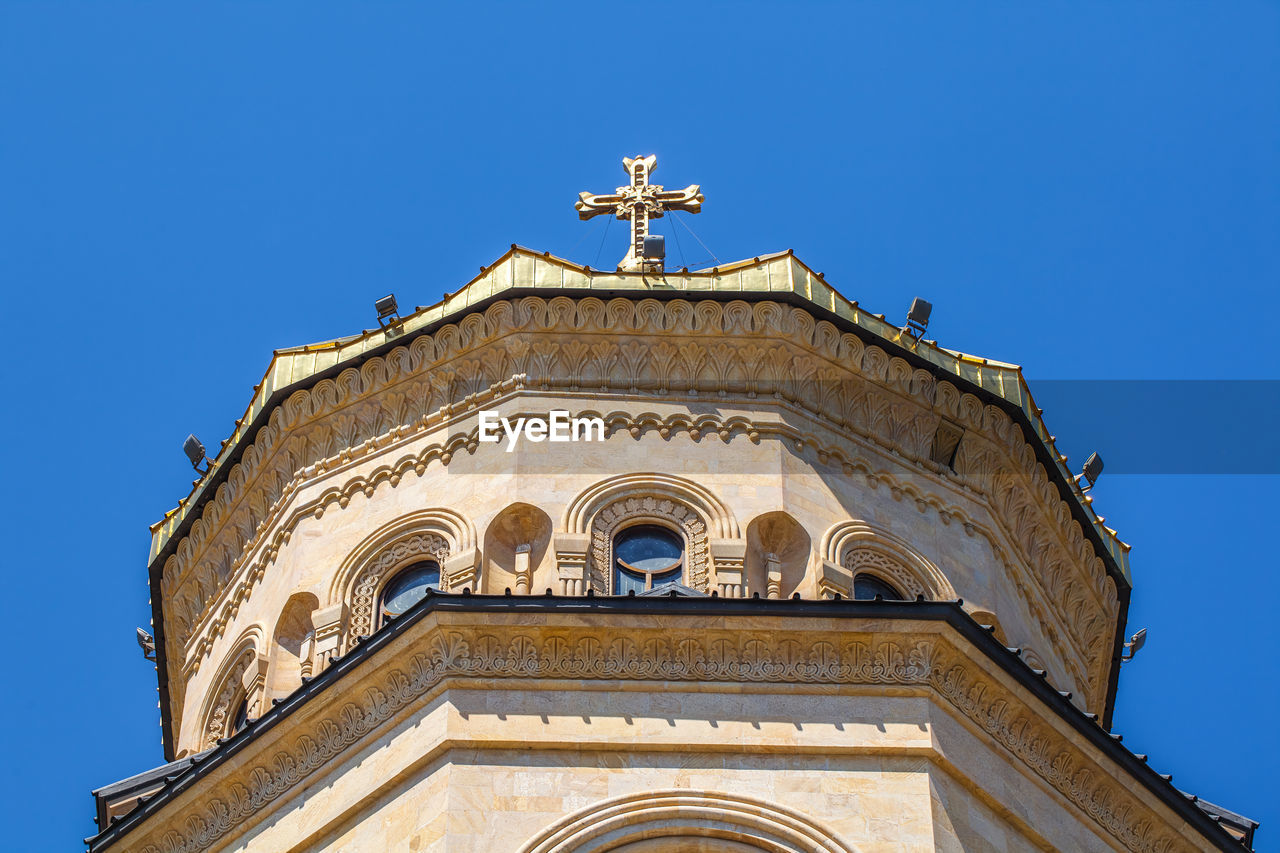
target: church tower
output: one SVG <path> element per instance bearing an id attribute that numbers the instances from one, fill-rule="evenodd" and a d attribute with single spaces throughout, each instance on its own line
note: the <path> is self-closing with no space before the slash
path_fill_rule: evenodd
<path id="1" fill-rule="evenodd" d="M 90 852 L 303 851 L 838 853 L 867 850 L 1249 850 L 1255 823 L 1181 792 L 1110 734 L 1131 589 L 1126 546 L 1104 525 L 1057 450 L 1018 367 L 945 349 L 924 338 L 925 305 L 901 328 L 851 302 L 789 251 L 695 272 L 667 270 L 647 222 L 671 210 L 699 211 L 699 187 L 670 192 L 650 182 L 656 158 L 634 157 L 617 192 L 578 198 L 579 216 L 611 215 L 632 223 L 631 247 L 617 270 L 601 271 L 516 246 L 440 303 L 403 314 L 384 299 L 378 328 L 328 342 L 278 350 L 238 424 L 187 497 L 153 527 L 149 565 L 166 765 L 95 791 L 99 824 Z"/>

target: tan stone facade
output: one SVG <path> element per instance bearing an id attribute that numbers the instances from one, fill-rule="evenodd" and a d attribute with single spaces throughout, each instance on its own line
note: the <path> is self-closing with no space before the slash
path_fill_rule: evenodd
<path id="1" fill-rule="evenodd" d="M 272 369 L 290 376 L 274 399 L 271 373 L 208 481 L 155 531 L 153 555 L 167 740 L 183 774 L 102 844 L 157 853 L 200 850 L 643 851 L 722 851 L 1214 849 L 1222 845 L 1153 778 L 1138 786 L 1097 719 L 1110 714 L 1128 587 L 1122 547 L 1063 476 L 1019 375 L 901 338 L 796 273 L 791 257 L 743 264 L 731 293 L 719 273 L 704 287 L 600 297 L 589 291 L 638 288 L 645 277 L 590 274 L 579 293 L 560 262 L 515 252 L 455 298 L 452 313 L 426 308 L 394 329 L 291 354 Z M 667 529 L 682 543 L 682 583 L 694 597 L 616 597 L 614 541 L 637 523 Z M 530 418 L 558 410 L 604 420 L 602 442 L 481 442 L 478 413 Z M 384 592 L 404 568 L 428 560 L 440 567 L 443 594 L 389 624 L 379 614 Z M 907 602 L 850 602 L 858 575 L 886 583 Z"/>
<path id="2" fill-rule="evenodd" d="M 825 613 L 782 615 L 792 602 L 777 602 L 768 614 L 751 615 L 752 603 L 714 602 L 725 611 L 713 618 L 695 608 L 652 614 L 622 598 L 598 608 L 543 599 L 533 612 L 521 612 L 513 599 L 452 599 L 457 608 L 425 613 L 348 672 L 335 665 L 334 684 L 294 710 L 279 705 L 277 721 L 211 771 L 196 789 L 169 802 L 169 819 L 145 824 L 131 841 L 140 850 L 161 850 L 174 828 L 219 850 L 612 850 L 653 838 L 726 850 L 1031 849 L 1213 849 L 1155 795 L 1124 786 L 1100 744 L 1054 714 L 1041 680 L 1011 678 L 997 663 L 1004 650 L 980 628 L 965 635 L 935 613 L 942 604 L 898 604 L 899 612 L 922 608 L 919 618 L 866 617 L 864 603 L 829 603 Z M 708 838 L 755 845 L 716 847 Z"/>

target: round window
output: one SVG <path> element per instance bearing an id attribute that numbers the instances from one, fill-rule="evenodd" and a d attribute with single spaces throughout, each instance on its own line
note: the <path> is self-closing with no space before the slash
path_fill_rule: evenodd
<path id="1" fill-rule="evenodd" d="M 386 587 L 382 595 L 381 611 L 383 616 L 398 617 L 425 597 L 428 590 L 439 590 L 440 576 L 440 565 L 433 561 L 424 561 L 410 566 L 398 573 Z"/>
<path id="2" fill-rule="evenodd" d="M 616 536 L 614 544 L 615 571 L 614 594 L 625 594 L 632 591 L 641 592 L 660 584 L 681 580 L 683 565 L 683 538 L 673 531 L 656 525 L 638 525 L 624 530 Z"/>

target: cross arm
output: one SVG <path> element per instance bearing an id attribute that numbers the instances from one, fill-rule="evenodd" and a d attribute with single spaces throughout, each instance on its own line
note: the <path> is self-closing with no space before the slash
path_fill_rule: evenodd
<path id="1" fill-rule="evenodd" d="M 655 198 L 664 210 L 671 210 L 698 213 L 704 197 L 700 190 L 700 185 L 695 184 L 680 190 L 663 191 L 656 193 Z"/>
<path id="2" fill-rule="evenodd" d="M 580 220 L 587 220 L 597 215 L 617 213 L 619 204 L 623 201 L 623 197 L 617 194 L 597 195 L 582 191 L 579 195 L 579 199 L 574 205 L 579 214 Z"/>

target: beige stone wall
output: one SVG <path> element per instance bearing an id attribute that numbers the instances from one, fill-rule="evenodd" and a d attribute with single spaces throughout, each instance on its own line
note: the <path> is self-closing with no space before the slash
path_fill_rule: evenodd
<path id="1" fill-rule="evenodd" d="M 606 582 L 590 577 L 593 566 L 607 565 L 608 530 L 629 509 L 618 501 L 656 499 L 690 546 L 688 584 L 725 595 L 848 596 L 855 550 L 905 593 L 937 598 L 957 596 L 1019 647 L 1082 707 L 1100 713 L 1105 698 L 1117 607 L 1114 587 L 1008 417 L 795 309 L 771 303 L 739 304 L 523 299 L 487 308 L 485 323 L 448 327 L 288 400 L 167 564 L 162 588 L 170 695 L 179 756 L 208 746 L 246 694 L 255 715 L 374 626 L 367 610 L 379 584 L 366 588 L 362 606 L 351 585 L 360 577 L 385 577 L 397 548 L 442 554 L 452 589 L 607 592 Z M 476 412 L 483 407 L 513 416 L 562 409 L 606 419 L 609 439 L 599 444 L 522 444 L 515 453 L 476 440 Z M 282 659 L 279 625 L 288 604 L 291 626 L 302 601 L 313 603 L 313 639 Z M 928 458 L 943 416 L 966 430 L 952 470 Z M 542 530 L 527 576 L 517 576 L 510 537 L 525 528 Z M 415 357 L 435 366 L 408 369 Z"/>
<path id="2" fill-rule="evenodd" d="M 728 615 L 711 621 L 700 615 L 449 611 L 428 615 L 199 780 L 126 838 L 126 849 L 160 853 L 186 838 L 192 849 L 227 851 L 413 850 L 591 853 L 676 832 L 756 844 L 746 849 L 782 851 L 925 850 L 1206 850 L 1211 846 L 1064 719 L 942 621 Z"/>
<path id="3" fill-rule="evenodd" d="M 768 437 L 752 443 L 744 434 L 723 442 L 717 435 L 694 442 L 686 432 L 663 437 L 655 430 L 636 437 L 617 431 L 603 443 L 588 447 L 570 444 L 524 444 L 511 455 L 490 444 L 454 458 L 448 466 L 433 464 L 420 476 L 407 476 L 398 485 L 382 484 L 369 496 L 358 490 L 346 505 L 299 517 L 271 567 L 240 608 L 193 677 L 188 688 L 179 744 L 182 750 L 197 750 L 207 722 L 208 696 L 225 677 L 225 664 L 248 637 L 261 638 L 257 647 L 265 656 L 286 602 L 299 593 L 315 596 L 322 608 L 342 607 L 330 588 L 339 568 L 369 535 L 425 508 L 445 507 L 472 521 L 480 540 L 496 515 L 515 502 L 542 508 L 558 528 L 568 504 L 577 495 L 614 474 L 676 471 L 715 494 L 731 512 L 742 535 L 736 539 L 745 550 L 747 526 L 762 515 L 780 511 L 789 514 L 806 533 L 810 544 L 802 560 L 803 576 L 784 573 L 783 596 L 819 597 L 820 544 L 824 534 L 840 523 L 859 518 L 910 543 L 914 550 L 939 568 L 958 595 L 974 608 L 998 612 L 1009 643 L 1049 649 L 1040 628 L 1017 606 L 1017 590 L 994 560 L 986 539 L 969 534 L 962 523 L 942 523 L 937 510 L 907 497 L 901 489 L 831 469 L 783 440 Z M 304 506 L 340 483 L 369 476 L 390 455 L 411 454 L 435 437 L 430 435 L 314 480 L 298 491 L 293 502 Z M 958 493 L 940 478 L 919 474 L 886 455 L 875 461 L 907 483 L 942 491 L 977 519 L 988 511 L 973 495 Z M 561 590 L 554 547 L 548 547 L 532 574 L 531 591 Z M 1079 689 L 1050 651 L 1045 654 L 1056 684 L 1066 691 Z M 566 403 L 555 400 L 523 398 L 511 401 L 511 410 L 538 411 Z M 515 584 L 495 570 L 496 579 L 480 574 L 479 590 L 498 594 Z M 749 413 L 757 423 L 771 416 L 766 410 Z M 265 696 L 261 710 L 285 692 Z M 746 594 L 768 595 L 764 588 L 749 588 Z"/>

